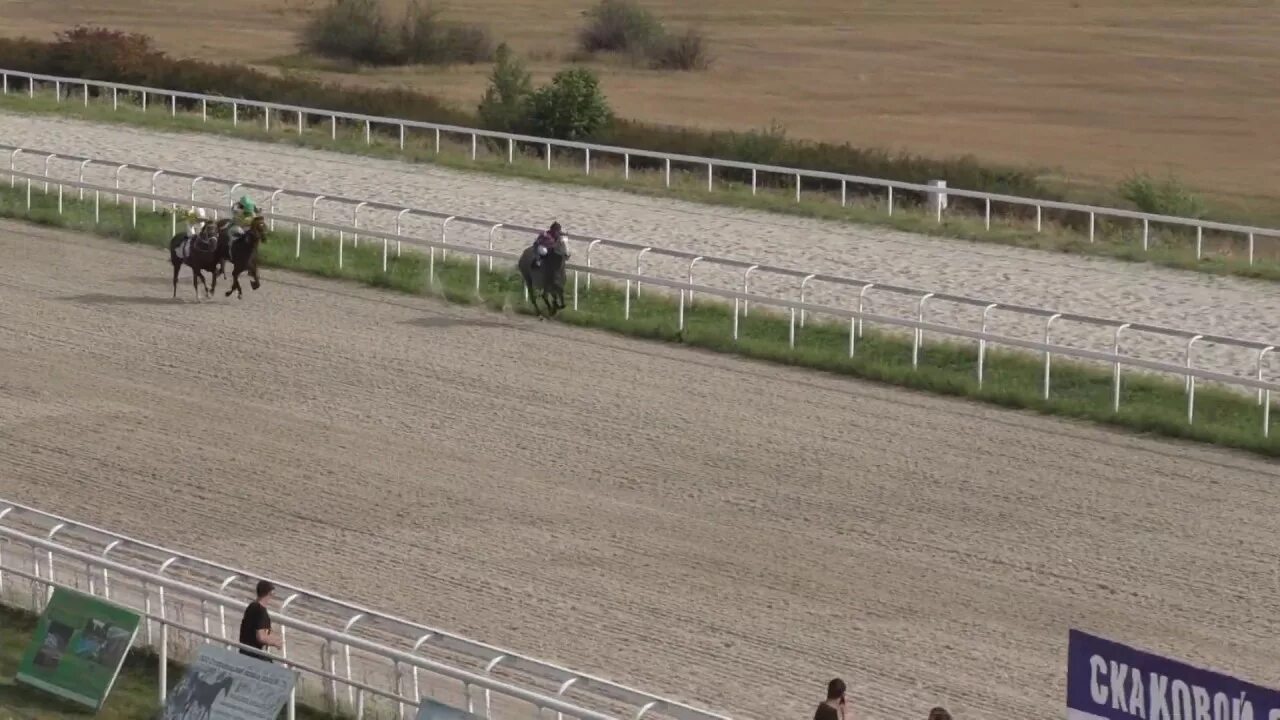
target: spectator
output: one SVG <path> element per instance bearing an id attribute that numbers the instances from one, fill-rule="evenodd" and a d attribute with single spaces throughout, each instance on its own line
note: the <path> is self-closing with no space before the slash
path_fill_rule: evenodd
<path id="1" fill-rule="evenodd" d="M 844 720 L 846 705 L 846 683 L 841 679 L 837 678 L 828 682 L 827 699 L 819 705 L 814 716 L 814 720 Z"/>
<path id="2" fill-rule="evenodd" d="M 927 720 L 952 720 L 950 713 L 944 708 L 939 706 L 931 709 Z"/>
<path id="3" fill-rule="evenodd" d="M 267 606 L 275 590 L 275 586 L 267 580 L 260 580 L 256 588 L 256 599 L 247 605 L 242 618 L 239 635 L 239 644 L 255 648 L 257 652 L 243 648 L 239 649 L 242 654 L 271 662 L 270 656 L 264 651 L 266 647 L 281 647 L 281 642 L 273 635 L 271 621 Z"/>

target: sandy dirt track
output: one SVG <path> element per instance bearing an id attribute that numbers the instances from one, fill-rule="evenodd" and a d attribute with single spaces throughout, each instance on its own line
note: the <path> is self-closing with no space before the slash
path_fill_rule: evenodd
<path id="1" fill-rule="evenodd" d="M 851 679 L 859 718 L 911 718 L 942 702 L 963 718 L 1059 717 L 1067 627 L 1081 626 L 1271 683 L 1280 680 L 1276 465 L 1243 455 L 1150 440 L 820 375 L 634 341 L 277 272 L 242 301 L 191 302 L 189 285 L 171 302 L 164 256 L 159 251 L 6 223 L 0 230 L 0 495 L 255 570 L 635 685 L 751 718 L 801 717 L 833 673 Z"/>
<path id="2" fill-rule="evenodd" d="M 0 114 L 0 141 L 16 145 L 155 166 L 234 179 L 384 201 L 537 226 L 559 218 L 570 231 L 693 251 L 994 300 L 1263 341 L 1280 345 L 1280 284 L 1236 278 L 1222 278 L 1131 263 L 957 241 L 785 216 L 445 170 L 436 167 L 195 134 L 167 134 L 53 118 Z M 1257 352 L 1201 343 L 1195 348 L 1196 365 L 1242 375 L 1255 373 Z M 1182 364 L 1186 341 L 1128 331 L 1122 343 L 1125 353 Z M 1053 340 L 1102 351 L 1112 350 L 1112 330 L 1060 321 L 1053 328 Z M 1045 321 L 996 310 L 991 317 L 991 331 L 1042 342 Z M 935 300 L 928 307 L 928 319 L 980 328 L 981 307 L 959 307 Z M 917 297 L 870 293 L 867 310 L 907 318 L 915 316 Z M 809 297 L 816 302 L 856 308 L 856 289 L 815 283 Z M 796 299 L 799 281 L 757 274 L 752 289 Z M 634 271 L 634 254 L 600 248 L 594 258 L 598 265 Z M 741 287 L 741 275 L 699 266 L 697 281 L 724 287 Z M 687 266 L 646 256 L 644 271 L 684 279 Z M 394 231 L 394 213 L 365 211 L 361 225 Z M 451 240 L 484 245 L 488 233 L 479 228 L 450 230 Z M 425 219 L 406 223 L 407 232 L 438 238 L 440 222 Z M 322 218 L 349 224 L 351 208 L 321 204 Z M 190 181 L 160 179 L 159 191 L 186 198 Z M 150 173 L 124 173 L 125 181 L 137 189 L 150 190 Z M 280 211 L 309 217 L 310 201 L 282 202 Z M 204 184 L 200 197 L 226 203 L 226 189 Z M 19 156 L 19 168 L 42 173 L 44 158 Z M 51 166 L 65 177 L 76 178 L 80 164 L 64 160 Z M 531 240 L 526 235 L 507 234 L 499 246 L 514 250 Z M 86 177 L 108 185 L 114 182 L 112 168 L 100 167 Z"/>

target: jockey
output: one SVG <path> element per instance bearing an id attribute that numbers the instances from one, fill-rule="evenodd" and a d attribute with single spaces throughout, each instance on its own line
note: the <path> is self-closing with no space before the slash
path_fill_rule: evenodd
<path id="1" fill-rule="evenodd" d="M 184 220 L 186 224 L 184 240 L 176 250 L 178 257 L 184 259 L 188 256 L 191 244 L 202 232 L 207 224 L 208 217 L 204 209 L 193 206 L 184 214 Z"/>
<path id="2" fill-rule="evenodd" d="M 206 212 L 203 208 L 192 207 L 185 215 L 186 227 L 186 235 L 187 239 L 191 239 L 200 235 L 208 221 L 208 216 Z"/>
<path id="3" fill-rule="evenodd" d="M 233 245 L 245 232 L 248 225 L 258 213 L 258 207 L 248 195 L 242 195 L 232 206 L 230 223 L 228 227 L 228 233 L 230 237 L 230 244 Z"/>
<path id="4" fill-rule="evenodd" d="M 563 234 L 561 226 L 559 222 L 553 222 L 549 229 L 539 234 L 535 239 L 533 245 L 535 252 L 533 267 L 539 267 L 542 258 L 546 256 L 555 245 L 559 241 L 563 238 Z"/>

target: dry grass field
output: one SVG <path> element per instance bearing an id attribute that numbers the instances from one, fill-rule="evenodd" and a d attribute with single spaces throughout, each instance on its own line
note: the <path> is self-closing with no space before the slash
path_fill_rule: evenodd
<path id="1" fill-rule="evenodd" d="M 1280 114 L 1280 42 L 1280 5 L 1236 0 L 1213 4 L 1188 0 L 972 0 L 963 4 L 902 0 L 809 0 L 799 3 L 776 0 L 651 0 L 647 3 L 673 27 L 697 26 L 711 37 L 715 63 L 709 73 L 663 73 L 615 65 L 601 66 L 609 98 L 622 116 L 670 124 L 747 129 L 779 121 L 795 136 L 901 149 L 932 155 L 973 154 L 985 160 L 1047 167 L 1070 182 L 1109 183 L 1133 171 L 1172 172 L 1197 189 L 1247 206 L 1276 195 L 1268 186 L 1280 172 L 1280 146 L 1271 138 Z M 149 33 L 170 53 L 210 59 L 234 59 L 270 66 L 295 53 L 294 36 L 308 9 L 322 0 L 168 0 L 162 4 L 135 0 L 0 0 L 1 33 L 42 37 L 79 21 Z M 547 77 L 573 49 L 575 30 L 591 0 L 471 0 L 446 4 L 448 17 L 482 23 L 531 59 L 538 79 Z M 404 69 L 339 76 L 350 82 L 407 85 L 471 106 L 482 92 L 488 66 L 445 69 Z"/>

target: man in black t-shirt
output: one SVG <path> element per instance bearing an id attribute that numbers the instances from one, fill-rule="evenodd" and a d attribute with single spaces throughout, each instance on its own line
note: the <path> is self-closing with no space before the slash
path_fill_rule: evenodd
<path id="1" fill-rule="evenodd" d="M 272 632 L 272 627 L 267 605 L 273 595 L 275 588 L 273 584 L 266 580 L 262 580 L 257 584 L 255 601 L 251 602 L 245 609 L 240 626 L 239 644 L 249 646 L 264 652 L 257 652 L 243 648 L 239 649 L 242 654 L 270 662 L 270 656 L 265 653 L 265 647 L 280 647 L 281 643 Z"/>
<path id="2" fill-rule="evenodd" d="M 848 720 L 845 715 L 847 685 L 842 679 L 837 678 L 828 682 L 827 699 L 819 705 L 814 715 L 814 720 Z"/>

